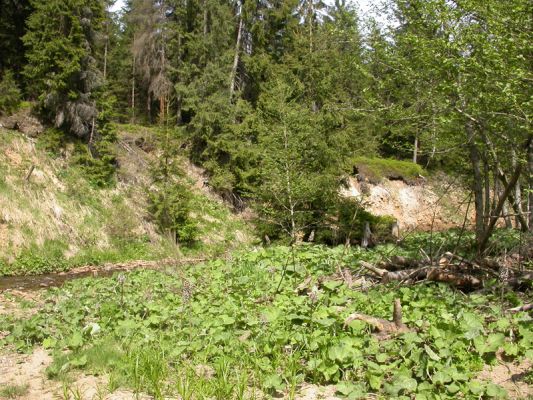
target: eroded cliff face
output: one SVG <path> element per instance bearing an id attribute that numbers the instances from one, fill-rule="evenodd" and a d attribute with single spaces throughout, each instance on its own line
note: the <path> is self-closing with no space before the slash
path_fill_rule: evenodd
<path id="1" fill-rule="evenodd" d="M 426 181 L 422 180 L 416 184 L 408 184 L 401 180 L 394 180 L 384 179 L 378 185 L 352 177 L 348 178 L 346 184 L 341 190 L 341 195 L 360 200 L 367 211 L 379 216 L 391 216 L 396 219 L 401 231 L 422 230 L 427 231 L 448 229 L 453 227 L 462 226 L 468 206 L 468 194 L 459 186 L 448 181 L 444 175 Z M 471 224 L 473 220 L 473 211 L 471 206 L 467 218 L 467 225 Z"/>

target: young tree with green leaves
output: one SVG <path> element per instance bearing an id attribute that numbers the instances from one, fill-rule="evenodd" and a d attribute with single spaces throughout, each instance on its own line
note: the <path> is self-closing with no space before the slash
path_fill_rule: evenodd
<path id="1" fill-rule="evenodd" d="M 335 200 L 339 178 L 339 160 L 334 148 L 329 146 L 327 140 L 327 133 L 322 128 L 321 116 L 299 102 L 304 86 L 289 75 L 286 80 L 278 79 L 268 85 L 259 100 L 258 109 L 258 118 L 256 127 L 259 133 L 258 144 L 262 150 L 260 175 L 260 182 L 255 192 L 262 221 L 272 228 L 271 232 L 282 232 L 289 236 L 292 242 L 298 241 L 299 235 L 308 233 L 322 222 L 327 209 Z"/>
<path id="2" fill-rule="evenodd" d="M 174 243 L 189 243 L 195 240 L 197 233 L 197 227 L 190 217 L 190 205 L 191 193 L 183 182 L 183 172 L 179 166 L 178 151 L 179 145 L 175 138 L 175 133 L 165 127 L 161 133 L 160 142 L 162 152 L 158 157 L 156 162 L 152 167 L 152 185 L 148 190 L 149 212 L 163 233 L 172 238 Z"/>

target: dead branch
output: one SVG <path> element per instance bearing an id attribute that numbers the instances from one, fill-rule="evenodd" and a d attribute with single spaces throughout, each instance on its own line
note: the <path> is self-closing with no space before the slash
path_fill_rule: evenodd
<path id="1" fill-rule="evenodd" d="M 508 309 L 507 311 L 514 313 L 525 311 L 533 310 L 533 303 L 529 303 L 531 304 L 527 304 L 513 308 Z"/>
<path id="2" fill-rule="evenodd" d="M 344 326 L 346 326 L 351 322 L 355 320 L 360 320 L 372 326 L 376 332 L 376 335 L 382 338 L 387 338 L 395 334 L 408 332 L 411 330 L 402 322 L 402 311 L 400 299 L 395 299 L 393 305 L 393 322 L 384 319 L 358 313 L 354 313 L 350 315 L 345 319 Z"/>
<path id="3" fill-rule="evenodd" d="M 25 181 L 27 182 L 29 181 L 32 174 L 33 173 L 36 166 L 33 164 L 32 164 L 28 172 L 25 177 Z"/>

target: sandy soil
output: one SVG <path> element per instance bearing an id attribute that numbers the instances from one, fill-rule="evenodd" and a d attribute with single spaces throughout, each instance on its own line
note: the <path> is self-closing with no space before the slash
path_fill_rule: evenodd
<path id="1" fill-rule="evenodd" d="M 126 390 L 118 390 L 109 394 L 106 376 L 98 377 L 80 374 L 75 380 L 66 387 L 60 382 L 47 379 L 45 370 L 52 363 L 52 358 L 43 348 L 36 348 L 31 355 L 25 355 L 13 353 L 5 353 L 0 356 L 0 389 L 8 385 L 26 386 L 26 393 L 16 399 L 23 400 L 46 400 L 65 399 L 65 390 L 69 399 L 73 399 L 75 393 L 82 400 L 149 400 L 150 396 L 142 395 L 136 396 L 133 392 Z M 5 399 L 0 395 L 1 400 Z"/>
<path id="2" fill-rule="evenodd" d="M 533 396 L 533 386 L 523 381 L 525 374 L 533 368 L 532 363 L 526 359 L 522 363 L 518 364 L 511 362 L 507 362 L 500 360 L 496 366 L 485 366 L 485 367 L 478 377 L 481 381 L 487 381 L 502 386 L 508 393 L 510 399 L 527 399 Z"/>

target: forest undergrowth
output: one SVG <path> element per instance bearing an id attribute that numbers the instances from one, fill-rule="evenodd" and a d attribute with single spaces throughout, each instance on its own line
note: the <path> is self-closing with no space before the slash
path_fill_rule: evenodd
<path id="1" fill-rule="evenodd" d="M 54 354 L 54 362 L 47 370 L 48 377 L 69 383 L 76 372 L 108 376 L 108 391 L 123 387 L 161 399 L 171 397 L 186 399 L 260 399 L 275 396 L 295 397 L 302 384 L 336 385 L 337 396 L 345 398 L 455 399 L 506 398 L 505 389 L 493 383 L 476 379 L 486 364 L 495 365 L 503 361 L 521 363 L 533 361 L 533 327 L 528 312 L 509 313 L 508 309 L 526 302 L 528 294 L 502 290 L 497 280 L 487 283 L 482 291 L 465 293 L 446 285 L 423 281 L 413 285 L 375 283 L 360 265 L 362 261 L 374 263 L 393 255 L 415 256 L 428 240 L 428 235 L 411 236 L 402 246 L 382 245 L 370 250 L 322 247 L 317 245 L 277 246 L 240 251 L 225 260 L 214 260 L 198 265 L 159 271 L 135 271 L 104 278 L 81 279 L 48 291 L 41 309 L 30 318 L 18 319 L 12 316 L 0 316 L 0 331 L 8 332 L 0 344 L 29 353 L 34 346 L 42 346 Z M 374 331 L 372 326 L 361 320 L 350 320 L 349 316 L 356 312 L 390 321 L 395 298 L 401 302 L 406 330 L 384 336 Z M 433 237 L 449 244 L 453 232 Z M 530 371 L 524 379 L 531 383 L 533 377 Z"/>

